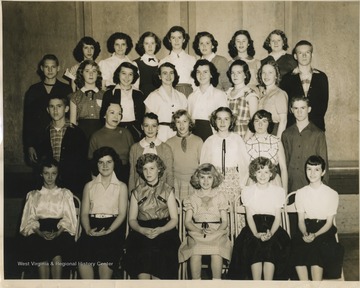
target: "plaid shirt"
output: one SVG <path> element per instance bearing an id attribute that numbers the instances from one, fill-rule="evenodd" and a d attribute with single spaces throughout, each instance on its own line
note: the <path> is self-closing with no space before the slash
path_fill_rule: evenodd
<path id="1" fill-rule="evenodd" d="M 62 140 L 66 131 L 67 127 L 69 127 L 70 123 L 68 120 L 66 120 L 65 125 L 61 128 L 58 131 L 53 125 L 52 123 L 50 126 L 50 138 L 53 154 L 53 158 L 57 160 L 58 161 L 60 161 L 61 152 L 61 148 Z"/>

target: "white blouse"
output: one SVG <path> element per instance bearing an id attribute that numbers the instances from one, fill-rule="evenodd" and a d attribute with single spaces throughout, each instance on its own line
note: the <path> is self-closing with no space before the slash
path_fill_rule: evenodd
<path id="1" fill-rule="evenodd" d="M 336 215 L 339 202 L 339 196 L 337 192 L 326 185 L 322 184 L 321 186 L 315 189 L 308 185 L 296 191 L 295 204 L 297 211 L 301 213 L 305 213 L 305 218 L 314 219 L 325 220 L 329 216 Z"/>
<path id="2" fill-rule="evenodd" d="M 20 229 L 20 233 L 25 236 L 28 236 L 36 232 L 33 230 L 40 227 L 39 219 L 60 219 L 57 225 L 58 230 L 61 226 L 67 232 L 72 235 L 75 235 L 77 219 L 75 207 L 73 199 L 73 195 L 68 189 L 56 187 L 52 189 L 48 189 L 44 187 L 40 190 L 34 190 L 27 193 L 26 200 L 21 221 Z"/>

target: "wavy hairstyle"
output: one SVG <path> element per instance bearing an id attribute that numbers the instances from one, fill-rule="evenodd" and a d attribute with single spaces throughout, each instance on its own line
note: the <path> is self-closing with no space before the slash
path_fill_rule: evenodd
<path id="1" fill-rule="evenodd" d="M 182 33 L 184 40 L 183 44 L 182 45 L 182 49 L 185 49 L 190 39 L 190 37 L 188 33 L 187 34 L 185 30 L 183 27 L 179 26 L 174 26 L 170 28 L 170 29 L 167 33 L 163 39 L 163 43 L 166 48 L 170 51 L 172 50 L 172 45 L 170 41 L 171 35 L 171 33 L 178 32 Z"/>
<path id="2" fill-rule="evenodd" d="M 222 174 L 218 172 L 214 166 L 212 164 L 208 163 L 203 163 L 196 169 L 194 173 L 191 177 L 190 184 L 196 189 L 201 189 L 200 180 L 200 175 L 212 175 L 213 179 L 212 188 L 215 188 L 219 186 L 222 182 L 224 178 Z"/>
<path id="3" fill-rule="evenodd" d="M 270 45 L 271 39 L 270 41 L 271 35 L 278 35 L 282 38 L 283 42 L 283 47 L 281 48 L 285 51 L 289 48 L 288 41 L 288 40 L 285 34 L 282 30 L 277 29 L 270 32 L 270 33 L 265 40 L 263 44 L 263 48 L 269 52 L 267 53 L 271 53 L 272 51 L 272 49 Z"/>
<path id="4" fill-rule="evenodd" d="M 232 84 L 234 87 L 234 84 L 231 77 L 232 69 L 233 67 L 237 65 L 242 67 L 245 77 L 245 78 L 244 82 L 246 86 L 250 81 L 251 77 L 251 75 L 248 64 L 245 61 L 238 59 L 234 61 L 233 61 L 230 66 L 226 74 L 229 80 Z"/>
<path id="5" fill-rule="evenodd" d="M 126 55 L 130 52 L 133 47 L 133 43 L 131 37 L 128 35 L 124 33 L 120 32 L 115 32 L 108 38 L 107 43 L 107 48 L 109 53 L 113 53 L 115 52 L 114 45 L 116 40 L 121 39 L 126 41 L 127 48 L 125 52 L 125 56 Z"/>
<path id="6" fill-rule="evenodd" d="M 255 54 L 254 43 L 251 37 L 249 32 L 246 30 L 239 30 L 235 32 L 228 44 L 228 52 L 231 57 L 234 58 L 237 56 L 238 56 L 238 51 L 236 47 L 236 38 L 238 35 L 242 35 L 246 36 L 248 40 L 248 44 L 247 51 L 248 56 L 253 57 Z"/>
<path id="7" fill-rule="evenodd" d="M 265 65 L 270 65 L 274 67 L 276 75 L 276 79 L 275 83 L 276 87 L 277 85 L 278 87 L 281 80 L 281 76 L 278 64 L 275 60 L 269 60 L 265 62 L 264 62 L 259 69 L 257 73 L 259 84 L 261 86 L 266 87 L 266 86 L 262 79 L 262 72 Z"/>
<path id="8" fill-rule="evenodd" d="M 170 124 L 170 128 L 172 128 L 172 130 L 177 131 L 176 122 L 176 120 L 180 118 L 181 116 L 185 115 L 187 118 L 189 122 L 189 132 L 190 132 L 194 129 L 195 125 L 195 124 L 190 115 L 188 111 L 183 109 L 178 109 L 180 110 L 175 111 L 173 115 L 172 114 L 172 119 Z"/>
<path id="9" fill-rule="evenodd" d="M 269 124 L 267 128 L 267 131 L 270 135 L 274 127 L 274 123 L 272 119 L 272 114 L 269 112 L 263 109 L 261 109 L 254 113 L 253 117 L 251 119 L 248 124 L 248 126 L 249 130 L 253 133 L 257 133 L 256 132 L 254 125 L 255 117 L 258 117 L 258 119 L 262 119 L 265 118 L 267 119 Z"/>
<path id="10" fill-rule="evenodd" d="M 132 70 L 133 72 L 133 79 L 131 83 L 132 84 L 133 84 L 138 80 L 139 76 L 138 69 L 136 66 L 129 62 L 125 61 L 126 62 L 122 62 L 119 66 L 114 72 L 113 77 L 113 81 L 115 84 L 119 84 L 120 82 L 120 77 L 121 69 L 124 68 L 128 68 Z"/>
<path id="11" fill-rule="evenodd" d="M 174 82 L 173 80 L 172 85 L 175 89 L 175 87 L 179 82 L 179 78 L 180 78 L 175 66 L 175 65 L 169 62 L 166 62 L 162 64 L 158 67 L 157 73 L 159 77 L 154 77 L 154 83 L 155 87 L 159 88 L 162 84 L 162 82 L 160 78 L 159 78 L 161 75 L 161 70 L 163 67 L 167 67 L 172 69 L 174 72 Z"/>
<path id="12" fill-rule="evenodd" d="M 217 42 L 214 37 L 210 32 L 205 31 L 203 32 L 198 32 L 195 37 L 193 43 L 193 48 L 196 54 L 200 56 L 202 56 L 202 54 L 199 47 L 200 39 L 202 37 L 206 37 L 210 38 L 212 45 L 212 52 L 216 53 L 218 44 L 218 40 Z"/>
<path id="13" fill-rule="evenodd" d="M 273 164 L 271 160 L 265 157 L 261 157 L 261 156 L 257 158 L 253 160 L 252 160 L 249 166 L 249 177 L 255 182 L 257 182 L 256 176 L 256 172 L 262 169 L 264 169 L 265 166 L 269 166 L 268 167 L 272 175 L 271 176 L 269 180 L 270 181 L 274 179 L 276 177 L 277 171 L 276 165 Z"/>
<path id="14" fill-rule="evenodd" d="M 211 113 L 210 118 L 210 123 L 213 128 L 217 131 L 219 131 L 219 129 L 216 123 L 217 115 L 217 113 L 222 112 L 227 112 L 230 116 L 230 122 L 229 131 L 234 131 L 235 127 L 236 117 L 232 112 L 230 108 L 226 107 L 220 107 Z"/>
<path id="15" fill-rule="evenodd" d="M 80 40 L 76 46 L 73 51 L 73 55 L 75 59 L 79 62 L 83 61 L 84 59 L 83 46 L 86 45 L 91 45 L 94 47 L 94 51 L 93 58 L 92 60 L 96 60 L 101 51 L 100 44 L 91 37 L 86 36 L 80 39 Z"/>
<path id="16" fill-rule="evenodd" d="M 114 171 L 115 173 L 120 170 L 120 167 L 122 167 L 122 163 L 117 152 L 111 147 L 105 146 L 99 148 L 93 152 L 92 165 L 93 176 L 97 176 L 99 174 L 98 163 L 99 159 L 106 156 L 110 156 L 114 162 Z"/>
<path id="17" fill-rule="evenodd" d="M 166 167 L 164 163 L 161 158 L 157 155 L 152 153 L 148 153 L 141 155 L 138 159 L 136 165 L 136 170 L 137 172 L 144 181 L 146 182 L 146 180 L 143 173 L 143 167 L 148 163 L 150 163 L 155 162 L 159 171 L 158 178 L 161 178 L 163 175 L 165 171 Z"/>
<path id="18" fill-rule="evenodd" d="M 145 54 L 144 42 L 145 38 L 150 37 L 154 38 L 155 42 L 155 49 L 154 54 L 156 54 L 161 48 L 161 40 L 155 33 L 148 31 L 141 35 L 138 41 L 135 46 L 135 49 L 137 53 L 141 56 L 144 54 Z"/>
<path id="19" fill-rule="evenodd" d="M 46 60 L 51 60 L 55 61 L 57 67 L 58 65 L 59 67 L 59 61 L 57 57 L 53 54 L 45 54 L 39 62 L 37 66 L 37 73 L 41 78 L 43 81 L 45 78 L 45 77 L 44 73 L 41 68 L 42 67 L 44 66 Z"/>
<path id="20" fill-rule="evenodd" d="M 75 82 L 76 86 L 80 89 L 84 86 L 85 86 L 85 80 L 83 74 L 84 71 L 87 65 L 91 65 L 91 66 L 96 68 L 97 72 L 97 78 L 95 84 L 98 89 L 101 89 L 102 85 L 102 76 L 99 65 L 93 60 L 84 60 L 79 66 L 79 67 L 76 73 L 76 78 L 74 82 Z"/>
<path id="21" fill-rule="evenodd" d="M 194 80 L 196 86 L 199 86 L 200 84 L 196 76 L 198 67 L 201 66 L 208 66 L 210 70 L 211 78 L 210 77 L 210 82 L 215 88 L 218 84 L 219 78 L 220 73 L 217 70 L 216 66 L 211 62 L 205 59 L 199 59 L 195 64 L 193 69 L 191 73 L 191 76 Z"/>

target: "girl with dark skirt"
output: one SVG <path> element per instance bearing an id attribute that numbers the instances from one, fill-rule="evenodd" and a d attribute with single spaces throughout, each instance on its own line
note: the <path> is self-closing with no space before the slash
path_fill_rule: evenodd
<path id="1" fill-rule="evenodd" d="M 97 266 L 100 279 L 111 279 L 114 269 L 117 268 L 123 249 L 123 245 L 125 238 L 125 220 L 127 212 L 128 197 L 127 196 L 127 185 L 117 179 L 114 171 L 120 163 L 119 157 L 112 147 L 102 147 L 94 152 L 93 160 L 94 162 L 94 174 L 96 178 L 86 184 L 83 194 L 81 212 L 81 221 L 83 229 L 83 233 L 78 242 L 78 264 L 80 275 L 82 279 L 94 279 L 94 267 Z"/>
<path id="2" fill-rule="evenodd" d="M 242 192 L 241 198 L 242 202 L 246 209 L 247 226 L 243 228 L 235 241 L 233 252 L 228 274 L 228 279 L 233 279 L 274 280 L 284 280 L 288 279 L 287 271 L 289 250 L 290 246 L 290 239 L 286 231 L 280 227 L 281 217 L 281 208 L 284 204 L 285 200 L 285 192 L 283 188 L 269 183 L 276 175 L 276 170 L 274 165 L 268 158 L 260 157 L 254 160 L 250 163 L 249 170 L 250 177 L 256 182 L 254 185 L 246 186 Z"/>
<path id="3" fill-rule="evenodd" d="M 125 269 L 133 279 L 177 279 L 178 271 L 178 249 L 180 245 L 180 241 L 176 227 L 178 223 L 178 216 L 176 200 L 174 194 L 174 188 L 165 183 L 161 178 L 166 168 L 163 162 L 157 155 L 148 153 L 139 157 L 136 166 L 137 171 L 145 181 L 137 186 L 132 193 L 130 201 L 129 216 L 129 225 L 131 229 L 126 242 Z"/>
<path id="4" fill-rule="evenodd" d="M 25 258 L 38 267 L 39 275 L 39 279 L 49 279 L 51 274 L 52 279 L 61 279 L 63 262 L 71 263 L 70 255 L 72 254 L 75 245 L 74 236 L 76 232 L 76 213 L 73 198 L 73 194 L 67 189 L 57 187 L 58 171 L 58 162 L 52 159 L 44 161 L 41 165 L 41 176 L 43 180 L 43 185 L 41 189 L 30 191 L 27 195 L 22 217 L 21 221 L 20 232 L 25 237 L 23 247 L 28 247 Z"/>
<path id="5" fill-rule="evenodd" d="M 336 240 L 335 235 L 338 229 L 332 224 L 338 208 L 339 198 L 338 193 L 329 187 L 322 183 L 322 178 L 325 173 L 325 161 L 319 156 L 314 155 L 309 157 L 306 163 L 306 174 L 310 184 L 296 191 L 295 204 L 298 215 L 298 224 L 300 233 L 292 239 L 292 249 L 291 260 L 296 269 L 299 280 L 309 280 L 308 267 L 310 268 L 311 274 L 312 281 L 320 281 L 324 278 L 340 278 L 343 253 L 343 248 Z"/>

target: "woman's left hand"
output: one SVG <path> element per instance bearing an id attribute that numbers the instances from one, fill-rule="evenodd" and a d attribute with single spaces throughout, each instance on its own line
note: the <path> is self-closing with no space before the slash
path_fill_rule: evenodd
<path id="1" fill-rule="evenodd" d="M 92 231 L 90 235 L 96 237 L 103 236 L 109 234 L 109 231 L 107 230 L 103 227 L 100 231 Z"/>
<path id="2" fill-rule="evenodd" d="M 162 228 L 163 227 L 157 227 L 153 229 L 152 230 L 151 234 L 149 238 L 152 239 L 156 238 L 157 237 L 164 232 Z"/>

